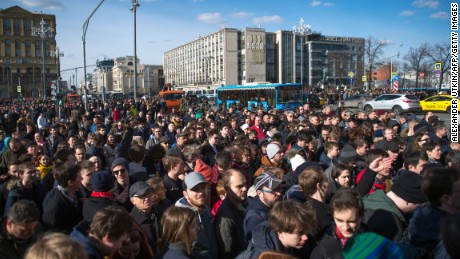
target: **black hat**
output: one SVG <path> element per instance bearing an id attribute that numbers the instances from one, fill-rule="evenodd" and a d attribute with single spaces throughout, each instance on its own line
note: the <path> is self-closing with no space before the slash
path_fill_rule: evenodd
<path id="1" fill-rule="evenodd" d="M 267 145 L 269 144 L 269 140 L 266 138 L 262 138 L 258 140 L 259 147 L 262 147 L 263 145 Z"/>
<path id="2" fill-rule="evenodd" d="M 106 171 L 100 171 L 91 175 L 91 184 L 94 192 L 108 192 L 114 188 L 114 178 L 112 174 L 110 172 Z"/>
<path id="3" fill-rule="evenodd" d="M 356 161 L 357 157 L 357 154 L 355 149 L 350 145 L 345 145 L 343 149 L 341 150 L 339 158 L 339 162 L 344 163 L 348 163 Z"/>
<path id="4" fill-rule="evenodd" d="M 169 143 L 170 141 L 169 137 L 167 136 L 161 136 L 159 141 L 161 142 L 159 143 Z"/>
<path id="5" fill-rule="evenodd" d="M 396 141 L 392 140 L 390 141 L 388 141 L 384 147 L 385 152 L 386 151 L 390 151 L 394 153 L 398 153 L 399 151 L 399 145 Z"/>
<path id="6" fill-rule="evenodd" d="M 355 117 L 351 116 L 345 121 L 348 122 L 352 122 L 357 123 L 357 121 Z"/>
<path id="7" fill-rule="evenodd" d="M 416 204 L 420 204 L 426 202 L 427 200 L 423 193 L 421 188 L 422 176 L 418 174 L 410 172 L 408 172 L 400 175 L 391 187 L 391 191 L 399 197 L 408 202 Z"/>
<path id="8" fill-rule="evenodd" d="M 153 190 L 146 182 L 142 181 L 138 181 L 129 187 L 129 196 L 132 197 L 136 195 L 141 196 L 142 196 L 149 190 Z"/>
<path id="9" fill-rule="evenodd" d="M 25 145 L 26 148 L 28 148 L 32 146 L 37 146 L 37 143 L 35 141 L 29 140 L 28 140 Z"/>

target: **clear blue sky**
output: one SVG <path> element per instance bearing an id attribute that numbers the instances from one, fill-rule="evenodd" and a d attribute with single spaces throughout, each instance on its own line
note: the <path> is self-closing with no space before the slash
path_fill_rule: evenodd
<path id="1" fill-rule="evenodd" d="M 390 56 L 400 51 L 401 59 L 410 47 L 418 48 L 424 41 L 432 44 L 450 40 L 450 1 L 429 1 L 425 0 L 405 1 L 331 0 L 269 0 L 138 0 L 140 6 L 137 11 L 137 54 L 142 64 L 162 64 L 163 52 L 195 39 L 200 35 L 206 35 L 225 27 L 241 29 L 248 27 L 263 27 L 266 31 L 289 30 L 303 17 L 305 23 L 312 25 L 312 30 L 320 32 L 324 35 L 372 38 L 389 41 L 390 45 L 386 48 L 384 56 Z M 90 21 L 86 38 L 87 64 L 94 65 L 97 59 L 121 57 L 134 54 L 133 39 L 133 15 L 130 9 L 132 4 L 131 0 L 106 0 Z M 1 9 L 16 5 L 31 11 L 35 11 L 57 15 L 57 45 L 65 55 L 61 60 L 61 69 L 83 66 L 82 33 L 82 25 L 100 0 L 2 0 Z M 63 74 L 64 81 L 70 77 L 70 73 Z M 80 69 L 78 76 L 79 80 L 83 74 Z"/>

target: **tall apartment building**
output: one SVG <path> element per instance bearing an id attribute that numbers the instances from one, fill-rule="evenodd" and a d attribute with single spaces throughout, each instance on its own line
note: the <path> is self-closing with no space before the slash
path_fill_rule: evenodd
<path id="1" fill-rule="evenodd" d="M 291 31 L 280 30 L 275 32 L 267 32 L 261 28 L 247 28 L 240 30 L 229 28 L 224 28 L 209 35 L 201 37 L 164 53 L 164 68 L 166 81 L 178 85 L 206 86 L 213 85 L 231 85 L 255 82 L 290 83 L 303 81 L 306 86 L 317 87 L 324 85 L 350 85 L 349 73 L 353 71 L 355 83 L 359 81 L 364 72 L 364 38 L 325 36 L 319 33 L 314 33 L 307 35 L 302 38 Z"/>
<path id="2" fill-rule="evenodd" d="M 56 34 L 56 22 L 55 15 L 30 12 L 18 6 L 13 6 L 6 9 L 0 9 L 0 98 L 13 97 L 18 96 L 17 86 L 21 84 L 22 95 L 25 97 L 36 96 L 43 96 L 44 87 L 46 92 L 46 96 L 49 97 L 51 93 L 50 82 L 57 79 L 58 63 L 55 56 L 56 44 L 55 36 Z M 33 33 L 34 29 L 45 32 L 44 37 L 37 36 Z M 44 27 L 40 24 L 42 20 L 45 22 Z M 44 67 L 45 75 L 42 72 Z"/>

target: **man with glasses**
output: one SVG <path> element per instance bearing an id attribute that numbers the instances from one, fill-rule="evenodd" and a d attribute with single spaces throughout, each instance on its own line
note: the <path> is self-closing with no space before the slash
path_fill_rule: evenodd
<path id="1" fill-rule="evenodd" d="M 149 239 L 149 243 L 153 251 L 156 251 L 157 243 L 158 238 L 159 240 L 159 224 L 158 219 L 155 215 L 154 211 L 152 210 L 154 202 L 154 190 L 145 182 L 141 181 L 133 184 L 129 189 L 129 194 L 130 200 L 134 207 L 131 211 L 130 214 L 136 223 L 140 225 Z"/>
<path id="2" fill-rule="evenodd" d="M 159 144 L 160 144 L 161 141 L 160 140 L 162 136 L 161 128 L 157 125 L 151 129 L 152 133 L 150 136 L 149 140 L 146 143 L 146 149 L 148 150 L 152 149 L 154 145 Z"/>
<path id="3" fill-rule="evenodd" d="M 281 198 L 283 190 L 283 181 L 277 177 L 273 173 L 265 172 L 255 179 L 254 184 L 254 188 L 257 194 L 254 198 L 248 198 L 248 204 L 247 211 L 244 219 L 243 226 L 244 231 L 245 235 L 245 241 L 250 242 L 252 238 L 252 231 L 260 224 L 268 220 L 268 213 L 273 204 Z"/>

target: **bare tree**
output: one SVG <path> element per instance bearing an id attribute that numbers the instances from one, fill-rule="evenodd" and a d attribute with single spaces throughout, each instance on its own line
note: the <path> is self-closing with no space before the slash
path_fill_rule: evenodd
<path id="1" fill-rule="evenodd" d="M 372 80 L 372 73 L 375 63 L 380 59 L 384 52 L 383 53 L 384 48 L 388 46 L 388 42 L 383 40 L 379 40 L 375 39 L 371 36 L 370 36 L 366 39 L 365 44 L 365 61 L 368 68 L 368 81 L 371 82 Z"/>
<path id="2" fill-rule="evenodd" d="M 428 55 L 433 63 L 440 62 L 441 64 L 441 71 L 439 83 L 439 88 L 441 88 L 443 81 L 445 72 L 449 71 L 451 67 L 450 43 L 446 42 L 442 42 L 429 47 Z"/>
<path id="3" fill-rule="evenodd" d="M 408 53 L 405 55 L 405 59 L 407 63 L 409 69 L 413 70 L 416 74 L 416 79 L 415 86 L 417 89 L 418 85 L 419 77 L 419 73 L 422 69 L 423 62 L 428 56 L 428 52 L 429 52 L 427 43 L 423 43 L 421 46 L 416 49 L 415 49 L 411 47 Z"/>

